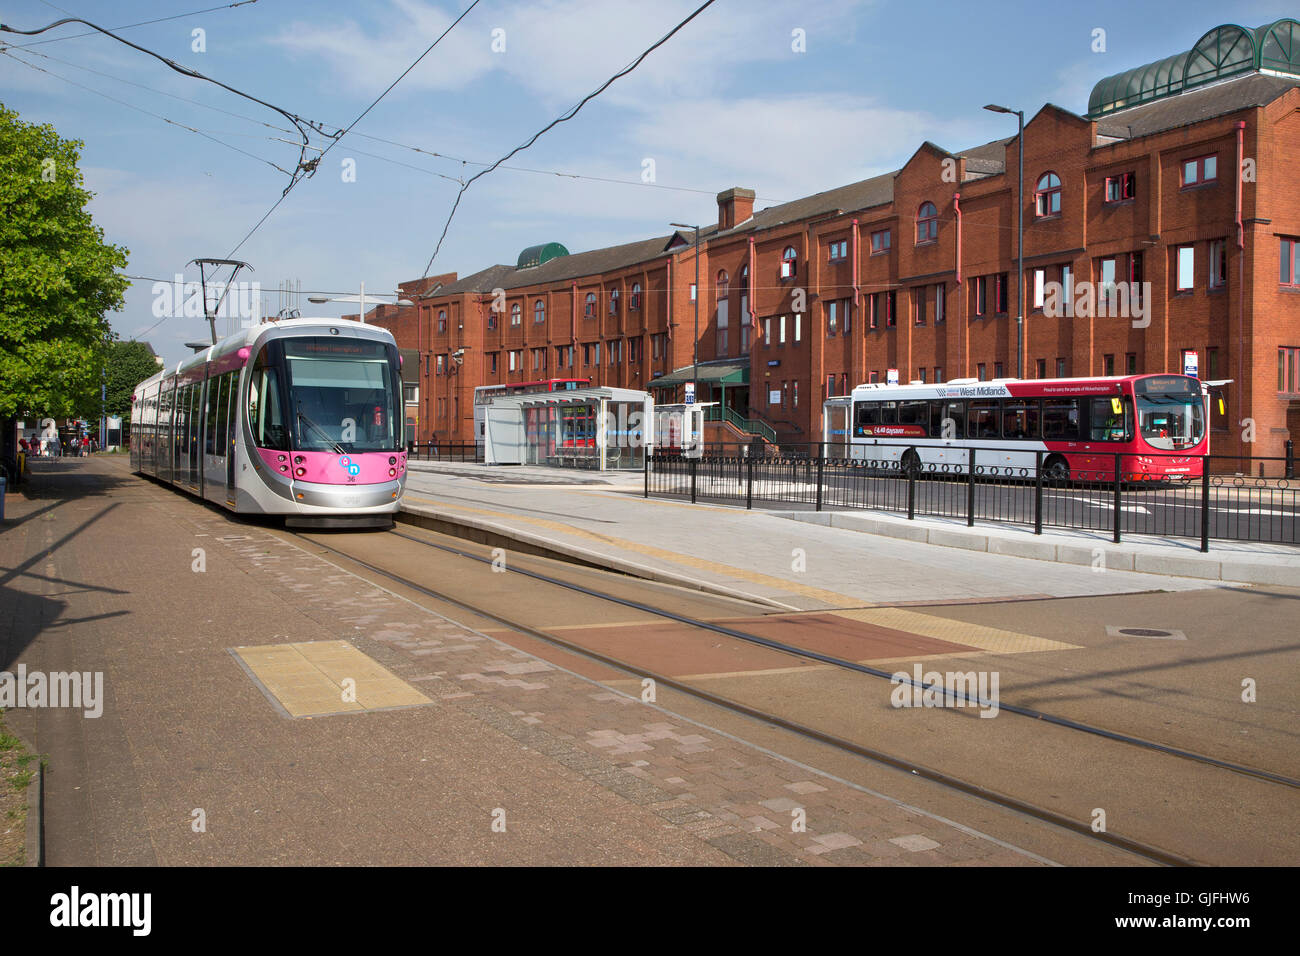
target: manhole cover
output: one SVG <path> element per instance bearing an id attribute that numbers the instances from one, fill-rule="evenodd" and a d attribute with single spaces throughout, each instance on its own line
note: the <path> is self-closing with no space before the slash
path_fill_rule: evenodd
<path id="1" fill-rule="evenodd" d="M 1186 636 L 1181 630 L 1151 628 L 1145 627 L 1129 627 L 1110 626 L 1106 628 L 1108 636 L 1115 637 L 1134 637 L 1150 639 L 1177 640 L 1186 640 Z"/>

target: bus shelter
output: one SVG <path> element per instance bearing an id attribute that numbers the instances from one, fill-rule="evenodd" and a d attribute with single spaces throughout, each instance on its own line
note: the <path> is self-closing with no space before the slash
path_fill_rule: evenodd
<path id="1" fill-rule="evenodd" d="M 823 430 L 822 439 L 825 458 L 849 458 L 852 433 L 852 396 L 837 396 L 825 400 L 823 404 Z"/>
<path id="2" fill-rule="evenodd" d="M 644 468 L 646 448 L 653 440 L 653 402 L 648 392 L 610 387 L 590 387 L 565 391 L 494 397 L 484 412 L 484 461 L 488 464 L 524 464 L 577 467 L 603 471 Z"/>

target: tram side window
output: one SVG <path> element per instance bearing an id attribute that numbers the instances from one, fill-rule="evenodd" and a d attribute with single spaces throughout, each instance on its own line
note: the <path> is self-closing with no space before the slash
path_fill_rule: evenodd
<path id="1" fill-rule="evenodd" d="M 220 453 L 220 446 L 216 439 L 217 410 L 219 389 L 223 379 L 219 377 L 209 378 L 207 385 L 205 424 L 205 437 L 204 442 L 205 454 L 212 455 Z"/>
<path id="2" fill-rule="evenodd" d="M 1020 402 L 1010 401 L 1003 404 L 1003 415 L 1002 432 L 1005 438 L 1030 440 L 1040 438 L 1038 402 Z"/>
<path id="3" fill-rule="evenodd" d="M 1079 440 L 1081 436 L 1080 423 L 1080 408 L 1078 399 L 1046 399 L 1043 405 L 1043 437 L 1047 440 Z"/>
<path id="4" fill-rule="evenodd" d="M 231 375 L 227 373 L 217 378 L 213 394 L 210 399 L 211 414 L 214 424 L 212 436 L 213 454 L 219 457 L 224 457 L 228 454 L 227 424 L 229 405 Z"/>
<path id="5" fill-rule="evenodd" d="M 999 438 L 999 403 L 993 399 L 985 401 L 973 401 L 969 403 L 967 420 L 968 424 L 967 435 L 971 439 Z"/>
<path id="6" fill-rule="evenodd" d="M 249 421 L 253 432 L 254 442 L 257 446 L 274 450 L 289 450 L 288 431 L 285 425 L 280 402 L 280 389 L 278 372 L 274 367 L 260 366 L 253 370 L 249 391 Z"/>
<path id="7" fill-rule="evenodd" d="M 1126 441 L 1132 431 L 1131 424 L 1132 415 L 1129 404 L 1118 398 L 1092 398 L 1090 405 L 1090 436 L 1092 441 Z"/>
<path id="8" fill-rule="evenodd" d="M 962 439 L 964 434 L 965 410 L 961 402 L 930 401 L 930 437 L 935 438 Z M 950 421 L 949 431 L 945 433 L 945 420 Z"/>
<path id="9" fill-rule="evenodd" d="M 928 425 L 929 411 L 929 401 L 911 401 L 898 403 L 898 424 L 903 425 L 917 425 L 924 428 Z"/>

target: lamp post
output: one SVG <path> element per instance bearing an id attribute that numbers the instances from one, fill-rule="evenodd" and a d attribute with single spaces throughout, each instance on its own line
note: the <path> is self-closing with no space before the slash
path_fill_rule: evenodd
<path id="1" fill-rule="evenodd" d="M 699 335 L 700 269 L 700 226 L 677 223 L 670 223 L 671 227 L 694 229 L 695 278 L 694 291 L 694 337 L 692 374 L 693 386 L 696 391 L 695 399 L 699 400 L 698 363 Z"/>
<path id="2" fill-rule="evenodd" d="M 313 304 L 336 303 L 359 303 L 359 320 L 361 324 L 365 324 L 365 311 L 366 295 L 364 287 L 364 280 L 360 284 L 360 296 L 340 296 L 336 297 L 318 296 L 309 296 L 308 301 Z M 399 306 L 411 306 L 415 303 L 408 299 L 397 298 L 395 304 Z M 371 298 L 386 297 L 397 293 L 378 294 L 372 293 Z"/>
<path id="3" fill-rule="evenodd" d="M 1023 253 L 1023 191 L 1024 181 L 1023 146 L 1024 112 L 990 103 L 983 108 L 992 112 L 1017 115 L 1018 119 L 1018 132 L 1017 143 L 1018 161 L 1017 216 L 1018 223 L 1017 244 L 1018 277 L 1017 282 L 1018 296 L 1017 311 L 1017 378 L 1024 378 L 1024 332 L 1023 327 L 1024 305 L 1024 283 L 1025 279 Z"/>

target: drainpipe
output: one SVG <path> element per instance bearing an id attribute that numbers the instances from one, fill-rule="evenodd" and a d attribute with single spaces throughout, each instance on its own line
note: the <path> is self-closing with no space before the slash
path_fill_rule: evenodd
<path id="1" fill-rule="evenodd" d="M 750 322 L 752 331 L 756 334 L 758 330 L 756 312 L 755 288 L 756 262 L 755 238 L 751 236 L 748 240 L 749 265 L 747 286 L 747 298 Z"/>
<path id="2" fill-rule="evenodd" d="M 965 297 L 962 292 L 962 214 L 960 208 L 960 192 L 954 192 L 953 202 L 956 224 L 956 290 L 959 303 L 965 303 Z M 963 352 L 962 347 L 963 337 L 966 333 L 966 326 L 963 309 L 963 315 L 959 317 L 960 324 L 958 334 L 958 368 L 962 371 L 958 374 L 964 375 L 966 370 L 963 364 Z"/>
<path id="3" fill-rule="evenodd" d="M 959 288 L 962 283 L 962 215 L 959 204 L 960 198 L 960 193 L 954 193 L 953 198 L 953 205 L 956 221 L 956 283 Z"/>
<path id="4" fill-rule="evenodd" d="M 576 350 L 576 334 L 577 306 L 578 286 L 576 282 L 572 282 L 571 307 L 571 342 Z"/>
<path id="5" fill-rule="evenodd" d="M 859 247 L 860 238 L 859 221 L 856 217 L 852 221 L 852 284 L 854 297 L 853 299 L 856 312 L 860 303 Z"/>
<path id="6" fill-rule="evenodd" d="M 1237 164 L 1235 172 L 1236 185 L 1235 196 L 1235 222 L 1237 230 L 1239 276 L 1237 287 L 1239 297 L 1238 316 L 1238 389 L 1237 406 L 1244 414 L 1246 410 L 1244 401 L 1245 389 L 1244 362 L 1244 231 L 1242 215 L 1242 170 L 1244 159 L 1244 133 L 1246 125 L 1244 121 L 1237 121 Z M 1250 472 L 1248 462 L 1245 471 Z"/>
<path id="7" fill-rule="evenodd" d="M 1242 180 L 1241 171 L 1244 161 L 1244 134 L 1246 123 L 1240 120 L 1237 124 L 1237 164 L 1235 210 L 1235 221 L 1237 229 L 1237 244 L 1239 249 L 1244 249 L 1244 231 L 1242 215 Z"/>

